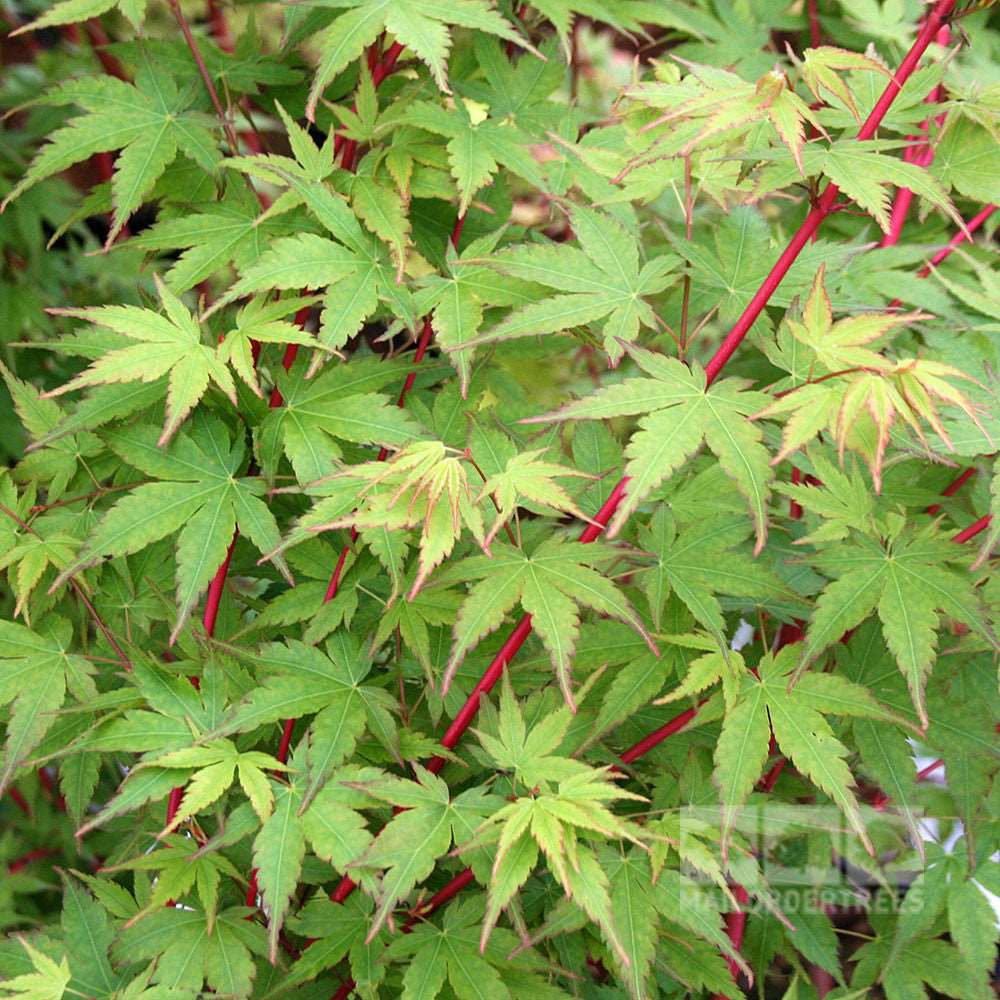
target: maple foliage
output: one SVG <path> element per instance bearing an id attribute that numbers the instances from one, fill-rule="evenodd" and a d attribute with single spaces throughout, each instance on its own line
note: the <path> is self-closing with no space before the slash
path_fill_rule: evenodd
<path id="1" fill-rule="evenodd" d="M 1000 531 L 997 85 L 1000 14 L 991 3 L 741 0 L 310 0 L 300 3 L 151 0 L 28 0 L 5 6 L 0 153 L 0 454 L 0 996 L 27 1000 L 317 997 L 422 1000 L 654 1000 L 754 996 L 986 1000 L 996 989 L 1000 783 L 996 547 Z"/>

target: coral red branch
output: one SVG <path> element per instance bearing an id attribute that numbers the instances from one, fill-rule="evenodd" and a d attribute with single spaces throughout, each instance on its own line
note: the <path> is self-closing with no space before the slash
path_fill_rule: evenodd
<path id="1" fill-rule="evenodd" d="M 988 528 L 992 519 L 991 515 L 984 515 L 961 531 L 954 536 L 953 540 L 959 544 L 967 542 Z"/>
<path id="2" fill-rule="evenodd" d="M 976 472 L 976 468 L 969 468 L 965 470 L 941 492 L 942 497 L 951 497 L 959 490 L 964 483 L 974 476 Z M 927 513 L 933 515 L 938 513 L 941 508 L 940 504 L 935 503 L 927 508 Z"/>

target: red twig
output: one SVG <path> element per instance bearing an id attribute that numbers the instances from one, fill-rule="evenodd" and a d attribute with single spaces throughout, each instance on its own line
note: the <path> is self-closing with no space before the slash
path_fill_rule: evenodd
<path id="1" fill-rule="evenodd" d="M 106 49 L 110 41 L 99 19 L 93 18 L 86 22 L 85 30 L 94 52 L 106 73 L 120 80 L 127 81 L 128 75 L 122 63 Z"/>
<path id="2" fill-rule="evenodd" d="M 956 534 L 953 539 L 957 544 L 965 543 L 986 529 L 990 524 L 992 519 L 991 515 L 984 515 L 961 531 Z"/>
<path id="3" fill-rule="evenodd" d="M 940 492 L 942 497 L 952 497 L 961 487 L 967 481 L 975 475 L 976 469 L 971 467 L 965 470 L 944 489 Z M 935 503 L 927 508 L 927 513 L 933 515 L 938 513 L 941 508 L 940 504 Z"/>
<path id="4" fill-rule="evenodd" d="M 809 25 L 810 43 L 813 48 L 819 47 L 822 42 L 822 35 L 818 12 L 818 4 L 817 0 L 808 0 L 807 7 L 807 12 Z"/>
<path id="5" fill-rule="evenodd" d="M 831 182 L 827 184 L 817 201 L 735 324 L 705 368 L 708 385 L 716 379 L 766 305 L 813 234 L 833 208 L 839 194 L 839 188 Z M 858 132 L 857 139 L 861 141 L 871 139 L 905 82 L 911 76 L 925 51 L 955 4 L 955 0 L 938 0 L 929 14 L 914 43 Z"/>
<path id="6" fill-rule="evenodd" d="M 223 7 L 215 0 L 208 0 L 207 8 L 209 31 L 221 50 L 231 54 L 234 49 L 234 45 L 232 36 Z"/>
<path id="7" fill-rule="evenodd" d="M 9 874 L 15 874 L 21 871 L 33 862 L 51 856 L 52 852 L 44 848 L 36 848 L 9 863 L 8 868 Z"/>
<path id="8" fill-rule="evenodd" d="M 891 212 L 889 230 L 884 236 L 880 244 L 881 248 L 896 245 L 901 234 L 913 196 L 912 190 L 905 188 L 898 188 Z M 904 160 L 922 167 L 928 167 L 934 158 L 934 150 L 928 141 L 931 118 L 927 118 L 921 125 L 922 138 L 914 135 L 908 137 L 911 144 L 904 152 Z M 935 41 L 938 45 L 947 46 L 950 40 L 950 28 L 946 24 L 938 29 Z M 943 88 L 939 83 L 926 98 L 927 103 L 938 103 L 943 97 Z"/>
<path id="9" fill-rule="evenodd" d="M 958 248 L 962 243 L 970 239 L 971 235 L 997 210 L 997 204 L 989 204 L 984 208 L 965 225 L 964 230 L 957 233 L 952 237 L 948 244 L 934 255 L 929 262 L 919 273 L 919 277 L 925 277 L 930 274 L 931 269 L 939 264 Z"/>

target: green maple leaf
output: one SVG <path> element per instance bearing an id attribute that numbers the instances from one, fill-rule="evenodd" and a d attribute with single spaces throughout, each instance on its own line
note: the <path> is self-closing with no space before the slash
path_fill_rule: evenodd
<path id="1" fill-rule="evenodd" d="M 338 468 L 342 455 L 338 441 L 398 448 L 422 436 L 421 430 L 410 416 L 378 389 L 399 385 L 408 372 L 406 364 L 382 361 L 370 358 L 353 358 L 348 364 L 333 364 L 316 377 L 307 378 L 306 363 L 298 363 L 287 373 L 279 372 L 275 383 L 283 398 L 283 405 L 270 411 L 256 431 L 256 448 L 261 467 L 270 479 L 276 474 L 282 453 L 288 457 L 300 483 L 309 484 L 328 476 Z"/>
<path id="2" fill-rule="evenodd" d="M 199 210 L 159 218 L 153 226 L 131 238 L 127 246 L 153 251 L 182 250 L 180 254 L 163 276 L 167 287 L 176 294 L 186 291 L 212 275 L 225 265 L 230 265 L 243 272 L 256 261 L 275 238 L 289 235 L 295 228 L 294 223 L 284 218 L 261 217 L 260 204 L 242 184 L 231 186 L 224 199 L 201 206 Z"/>
<path id="3" fill-rule="evenodd" d="M 593 566 L 610 557 L 615 550 L 605 544 L 586 544 L 549 539 L 536 546 L 530 555 L 505 543 L 495 544 L 492 556 L 472 556 L 456 566 L 449 579 L 479 580 L 471 588 L 455 622 L 452 652 L 441 685 L 445 694 L 464 656 L 486 635 L 498 629 L 515 603 L 532 616 L 532 625 L 548 652 L 559 684 L 568 705 L 575 710 L 572 682 L 572 660 L 580 623 L 581 606 L 627 623 L 651 644 L 641 620 L 625 596 Z"/>
<path id="4" fill-rule="evenodd" d="M 466 27 L 491 34 L 526 48 L 532 47 L 486 0 L 457 0 L 444 6 L 431 0 L 364 0 L 350 4 L 352 9 L 339 17 L 316 38 L 320 51 L 319 63 L 306 105 L 306 117 L 314 121 L 315 109 L 325 87 L 385 31 L 412 50 L 428 67 L 441 90 L 449 92 L 446 63 L 451 44 L 449 26 Z M 347 6 L 346 0 L 335 0 L 328 6 Z"/>
<path id="5" fill-rule="evenodd" d="M 241 786 L 262 823 L 266 823 L 274 808 L 274 795 L 264 770 L 287 771 L 287 767 L 270 755 L 257 751 L 240 752 L 231 741 L 224 739 L 213 739 L 202 745 L 177 749 L 151 758 L 140 765 L 158 768 L 191 770 L 183 797 L 176 813 L 160 834 L 161 838 L 172 831 L 178 824 L 204 810 L 224 794 L 237 776 Z"/>
<path id="6" fill-rule="evenodd" d="M 866 346 L 875 341 L 882 341 L 894 329 L 931 317 L 918 312 L 910 313 L 865 312 L 834 322 L 831 304 L 825 286 L 825 263 L 818 270 L 809 294 L 798 319 L 786 318 L 785 325 L 795 340 L 806 348 L 809 377 L 857 368 L 885 371 L 893 364 L 881 354 Z"/>
<path id="7" fill-rule="evenodd" d="M 615 925 L 626 961 L 616 954 L 620 978 L 634 1000 L 641 1000 L 648 996 L 648 979 L 656 953 L 657 942 L 670 925 L 678 925 L 686 935 L 694 935 L 710 944 L 745 973 L 749 971 L 749 966 L 726 935 L 718 904 L 695 879 L 675 869 L 666 869 L 655 878 L 646 852 L 638 848 L 622 851 L 606 848 L 601 853 L 601 865 L 610 882 L 610 896 Z M 691 834 L 685 829 L 683 839 L 691 840 Z"/>
<path id="8" fill-rule="evenodd" d="M 719 323 L 733 324 L 767 276 L 777 248 L 768 224 L 758 211 L 752 207 L 739 205 L 732 208 L 716 226 L 695 230 L 692 240 L 671 239 L 672 248 L 690 263 L 691 277 L 690 315 L 704 315 L 717 307 Z M 819 240 L 808 245 L 798 256 L 769 300 L 770 305 L 788 307 L 796 297 L 806 293 L 819 265 L 825 261 L 830 267 L 841 266 L 854 251 L 851 247 Z M 765 310 L 755 322 L 754 330 L 769 328 L 770 320 Z M 795 171 L 794 165 L 789 163 L 789 172 Z"/>
<path id="9" fill-rule="evenodd" d="M 80 106 L 86 112 L 52 133 L 21 179 L 4 200 L 3 207 L 33 185 L 101 152 L 120 150 L 111 183 L 114 212 L 106 246 L 110 247 L 130 216 L 139 208 L 167 167 L 181 153 L 193 160 L 206 172 L 213 173 L 220 158 L 212 132 L 213 118 L 188 109 L 197 90 L 192 85 L 179 93 L 175 79 L 145 58 L 132 85 L 110 76 L 88 76 L 66 83 L 42 99 L 48 104 Z"/>
<path id="10" fill-rule="evenodd" d="M 137 31 L 142 28 L 148 0 L 60 0 L 39 17 L 13 31 L 11 35 L 49 27 L 76 23 L 97 17 L 117 6 Z"/>
<path id="11" fill-rule="evenodd" d="M 519 948 L 517 936 L 509 931 L 498 931 L 482 952 L 479 945 L 479 924 L 482 918 L 482 901 L 473 899 L 449 906 L 440 927 L 421 922 L 410 934 L 393 940 L 385 953 L 389 959 L 406 959 L 402 996 L 409 1000 L 433 1000 L 447 988 L 459 1000 L 509 1000 L 513 997 L 537 997 L 541 1000 L 568 1000 L 569 995 L 546 981 L 543 959 L 532 950 Z"/>
<path id="12" fill-rule="evenodd" d="M 753 83 L 720 69 L 696 67 L 681 87 L 653 83 L 633 87 L 626 93 L 652 107 L 667 107 L 671 109 L 642 127 L 643 132 L 662 125 L 669 126 L 663 138 L 674 139 L 679 122 L 692 123 L 694 135 L 684 134 L 685 141 L 677 153 L 688 155 L 699 146 L 710 145 L 720 137 L 729 142 L 736 135 L 764 121 L 770 125 L 791 154 L 797 166 L 802 170 L 802 153 L 805 143 L 805 123 L 820 130 L 819 121 L 806 103 L 792 90 L 784 73 L 778 69 L 772 70 Z M 699 80 L 698 73 L 703 69 L 706 73 L 707 81 Z M 685 94 L 678 103 L 678 92 Z"/>
<path id="13" fill-rule="evenodd" d="M 509 60 L 504 50 L 504 45 L 494 38 L 480 34 L 475 37 L 475 55 L 484 79 L 468 78 L 456 83 L 456 89 L 461 95 L 489 108 L 490 118 L 497 122 L 511 121 L 532 136 L 541 136 L 553 131 L 557 131 L 566 118 L 568 108 L 552 98 L 564 82 L 564 68 L 554 39 L 539 46 L 544 59 Z"/>
<path id="14" fill-rule="evenodd" d="M 222 911 L 210 926 L 206 914 L 191 908 L 161 908 L 121 931 L 112 950 L 117 961 L 124 964 L 156 962 L 152 981 L 160 987 L 190 996 L 200 993 L 206 981 L 211 991 L 241 1000 L 250 996 L 257 969 L 254 956 L 266 959 L 268 955 L 264 927 L 245 918 L 253 911 L 238 905 Z"/>
<path id="15" fill-rule="evenodd" d="M 504 968 L 506 959 L 497 943 L 485 954 L 480 953 L 478 927 L 480 905 L 466 904 L 448 908 L 441 928 L 428 924 L 418 925 L 411 934 L 392 943 L 387 953 L 390 958 L 407 958 L 407 970 L 403 978 L 403 996 L 410 1000 L 434 1000 L 448 982 L 457 997 L 489 997 L 493 1000 L 507 1000 L 511 995 L 497 967 Z"/>
<path id="16" fill-rule="evenodd" d="M 50 501 L 59 500 L 79 469 L 82 461 L 91 459 L 99 454 L 101 447 L 99 439 L 90 434 L 69 435 L 47 444 L 43 443 L 64 420 L 65 414 L 55 401 L 45 397 L 31 383 L 17 379 L 4 364 L 0 363 L 0 371 L 22 425 L 37 446 L 18 462 L 16 474 L 20 481 L 41 481 L 47 483 L 47 494 Z"/>
<path id="17" fill-rule="evenodd" d="M 267 488 L 258 476 L 238 477 L 238 470 L 244 465 L 246 453 L 243 441 L 231 442 L 224 426 L 212 418 L 200 415 L 192 423 L 191 433 L 178 435 L 169 448 L 161 448 L 155 429 L 145 425 L 108 433 L 108 443 L 123 460 L 157 481 L 141 485 L 116 502 L 106 513 L 87 540 L 84 550 L 53 586 L 59 585 L 71 574 L 101 558 L 131 554 L 178 531 L 176 572 L 178 612 L 172 635 L 175 639 L 224 558 L 237 528 L 264 556 L 276 551 L 281 541 L 275 517 L 260 498 Z M 290 578 L 283 560 L 278 556 L 276 564 Z"/>
<path id="18" fill-rule="evenodd" d="M 253 857 L 259 888 L 270 915 L 268 924 L 269 956 L 272 965 L 276 962 L 280 931 L 299 878 L 306 847 L 305 833 L 299 817 L 301 801 L 293 788 L 280 786 L 273 813 L 262 825 L 253 843 Z"/>
<path id="19" fill-rule="evenodd" d="M 549 868 L 571 899 L 601 928 L 613 950 L 628 963 L 613 916 L 608 879 L 591 848 L 578 839 L 593 832 L 606 839 L 629 840 L 640 845 L 645 832 L 636 824 L 615 814 L 604 804 L 623 799 L 645 801 L 643 797 L 615 786 L 609 768 L 596 769 L 571 759 L 548 757 L 552 770 L 536 789 L 496 811 L 482 823 L 481 831 L 500 831 L 491 876 L 489 898 L 480 945 L 484 948 L 500 913 L 533 870 L 540 848 Z M 561 735 L 558 726 L 544 726 L 537 739 L 527 738 L 540 750 L 548 750 Z M 503 746 L 501 759 L 506 759 L 510 748 Z"/>
<path id="20" fill-rule="evenodd" d="M 180 900 L 195 890 L 211 931 L 217 910 L 222 875 L 239 880 L 242 876 L 237 868 L 223 855 L 216 851 L 201 853 L 194 849 L 189 837 L 173 834 L 162 838 L 167 846 L 130 860 L 105 867 L 104 872 L 124 871 L 157 871 L 153 890 L 142 909 L 133 919 L 137 919 L 163 907 L 173 900 Z M 249 765 L 251 758 L 245 754 L 241 767 Z"/>
<path id="21" fill-rule="evenodd" d="M 8 580 L 16 600 L 13 616 L 24 615 L 26 624 L 31 625 L 29 602 L 32 593 L 49 567 L 61 572 L 73 562 L 80 545 L 80 539 L 49 525 L 44 517 L 33 524 L 33 533 L 24 533 L 19 542 L 0 555 L 0 570 L 16 565 L 16 571 L 8 572 Z"/>
<path id="22" fill-rule="evenodd" d="M 134 306 L 105 306 L 88 309 L 67 309 L 53 310 L 60 314 L 79 318 L 139 343 L 109 350 L 80 375 L 48 393 L 52 396 L 103 383 L 153 382 L 168 374 L 166 418 L 158 444 L 165 445 L 213 382 L 237 406 L 235 384 L 216 347 L 203 344 L 200 325 L 183 304 L 158 278 L 154 277 L 166 316 Z"/>
<path id="23" fill-rule="evenodd" d="M 759 393 L 747 391 L 743 379 L 726 379 L 707 387 L 704 374 L 697 365 L 689 369 L 683 362 L 631 346 L 627 351 L 647 377 L 633 377 L 600 390 L 547 416 L 532 418 L 528 422 L 546 422 L 585 419 L 607 419 L 611 417 L 644 414 L 625 451 L 627 484 L 625 496 L 609 526 L 608 537 L 614 537 L 637 507 L 655 488 L 692 457 L 705 441 L 725 471 L 748 501 L 756 533 L 755 554 L 763 548 L 767 532 L 767 509 L 772 474 L 761 434 L 747 418 L 764 397 Z"/>
<path id="24" fill-rule="evenodd" d="M 545 449 L 521 452 L 509 459 L 502 471 L 497 472 L 487 478 L 481 489 L 480 499 L 488 495 L 492 497 L 497 507 L 497 515 L 484 540 L 486 551 L 502 527 L 510 521 L 518 507 L 525 501 L 568 513 L 581 520 L 590 520 L 576 505 L 564 488 L 555 479 L 576 477 L 590 478 L 587 473 L 541 459 Z"/>
<path id="25" fill-rule="evenodd" d="M 307 807 L 334 769 L 352 753 L 365 727 L 391 748 L 395 733 L 391 712 L 396 708 L 395 700 L 382 688 L 362 683 L 371 668 L 371 663 L 362 655 L 349 636 L 342 630 L 326 644 L 326 653 L 297 640 L 267 644 L 257 652 L 247 654 L 262 675 L 256 688 L 232 708 L 212 735 L 229 735 L 253 730 L 280 720 L 316 713 L 309 730 L 309 743 L 305 759 L 307 774 L 303 784 L 303 808 Z"/>
<path id="26" fill-rule="evenodd" d="M 985 617 L 980 598 L 968 578 L 950 565 L 968 563 L 965 552 L 948 539 L 938 536 L 933 526 L 920 530 L 905 530 L 883 542 L 854 533 L 849 544 L 820 552 L 814 561 L 818 570 L 833 579 L 818 598 L 800 658 L 805 665 L 877 610 L 882 621 L 884 638 L 906 680 L 918 715 L 924 725 L 928 722 L 924 688 L 936 657 L 937 631 L 941 626 L 940 611 L 974 629 L 995 648 L 1000 648 Z"/>
<path id="27" fill-rule="evenodd" d="M 659 508 L 646 526 L 639 528 L 640 546 L 655 558 L 655 564 L 638 576 L 647 598 L 654 626 L 658 629 L 671 591 L 678 596 L 698 622 L 711 632 L 720 646 L 726 648 L 725 625 L 717 594 L 760 600 L 793 596 L 777 576 L 760 561 L 752 559 L 737 548 L 751 533 L 745 517 L 729 515 L 710 517 L 696 524 L 689 524 L 679 531 L 670 510 L 664 506 Z"/>
<path id="28" fill-rule="evenodd" d="M 325 512 L 327 508 L 321 502 L 301 523 L 312 532 L 349 527 L 368 532 L 380 530 L 390 533 L 422 526 L 418 571 L 408 593 L 408 599 L 414 598 L 433 569 L 450 555 L 464 525 L 481 545 L 485 545 L 483 519 L 468 480 L 468 470 L 461 454 L 453 453 L 439 441 L 418 441 L 403 448 L 387 461 L 363 463 L 351 466 L 333 478 L 337 507 L 346 508 L 345 498 L 353 496 L 357 505 L 330 519 Z"/>
<path id="29" fill-rule="evenodd" d="M 553 754 L 562 743 L 573 720 L 572 714 L 565 705 L 549 713 L 528 731 L 523 714 L 510 685 L 509 677 L 505 672 L 496 722 L 496 736 L 483 730 L 477 734 L 483 746 L 499 769 L 512 772 L 514 779 L 526 788 L 533 788 L 563 776 L 569 776 L 578 772 L 578 764 Z"/>
<path id="30" fill-rule="evenodd" d="M 480 337 L 457 349 L 464 349 L 486 343 L 565 330 L 603 320 L 601 328 L 605 349 L 613 363 L 622 357 L 623 345 L 636 341 L 641 327 L 656 328 L 655 314 L 643 297 L 663 290 L 677 277 L 672 272 L 679 258 L 669 253 L 640 266 L 638 243 L 615 219 L 583 206 L 574 206 L 569 213 L 580 248 L 564 244 L 526 245 L 506 250 L 487 262 L 501 272 L 553 288 L 561 293 L 519 308 Z"/>
<path id="31" fill-rule="evenodd" d="M 272 302 L 258 298 L 251 299 L 237 314 L 234 320 L 235 326 L 225 333 L 218 349 L 220 359 L 231 364 L 237 373 L 258 397 L 263 397 L 254 360 L 254 344 L 276 343 L 281 344 L 293 344 L 309 348 L 325 350 L 324 346 L 318 343 L 314 335 L 307 331 L 298 323 L 289 322 L 284 318 L 310 305 L 316 300 L 310 297 L 282 298 Z"/>
<path id="32" fill-rule="evenodd" d="M 437 859 L 456 846 L 468 840 L 485 815 L 497 808 L 501 800 L 476 787 L 461 793 L 452 800 L 447 784 L 417 764 L 413 764 L 416 780 L 405 780 L 390 776 L 359 783 L 356 787 L 373 797 L 401 808 L 354 866 L 362 871 L 383 869 L 376 908 L 366 941 L 372 941 L 399 901 L 430 874 Z"/>
<path id="33" fill-rule="evenodd" d="M 993 115 L 992 111 L 982 124 L 963 118 L 952 117 L 935 148 L 935 156 L 928 169 L 944 186 L 953 188 L 966 198 L 987 203 L 1000 201 L 1000 172 L 992 152 L 995 146 L 995 137 L 992 131 Z"/>
<path id="34" fill-rule="evenodd" d="M 393 600 L 380 616 L 378 626 L 372 641 L 372 650 L 376 649 L 388 640 L 398 628 L 401 642 L 412 652 L 423 668 L 429 685 L 433 683 L 433 669 L 430 629 L 452 624 L 462 600 L 461 595 L 455 591 L 439 587 L 421 590 L 415 597 L 404 600 Z M 399 589 L 405 589 L 404 583 Z"/>
<path id="35" fill-rule="evenodd" d="M 874 500 L 862 476 L 859 464 L 852 460 L 846 473 L 819 445 L 809 448 L 809 460 L 821 484 L 798 483 L 775 483 L 775 489 L 795 502 L 808 514 L 816 515 L 821 519 L 816 529 L 794 540 L 795 545 L 818 544 L 847 538 L 851 531 L 869 532 L 875 527 L 875 507 Z"/>
<path id="36" fill-rule="evenodd" d="M 4 979 L 0 987 L 4 992 L 24 1000 L 60 1000 L 64 996 L 72 977 L 67 958 L 63 956 L 59 963 L 35 948 L 26 940 L 22 938 L 20 942 L 27 954 L 35 971 Z"/>
<path id="37" fill-rule="evenodd" d="M 870 854 L 874 852 L 852 788 L 855 780 L 845 761 L 849 751 L 836 737 L 823 715 L 830 714 L 895 719 L 891 712 L 881 707 L 868 690 L 844 678 L 832 674 L 804 673 L 789 690 L 789 675 L 794 669 L 800 652 L 793 644 L 774 656 L 768 655 L 758 664 L 759 678 L 744 670 L 741 690 L 734 706 L 727 711 L 715 750 L 714 782 L 718 788 L 723 809 L 722 834 L 727 839 L 737 814 L 765 768 L 772 729 L 778 747 L 798 771 L 838 805 Z"/>
<path id="38" fill-rule="evenodd" d="M 259 258 L 242 272 L 239 280 L 205 312 L 206 317 L 229 302 L 254 292 L 278 289 L 327 289 L 320 319 L 319 341 L 331 349 L 343 347 L 383 303 L 412 330 L 417 325 L 417 313 L 411 292 L 397 281 L 397 264 L 391 260 L 378 237 L 364 231 L 346 202 L 317 181 L 303 180 L 283 171 L 269 173 L 290 185 L 291 195 L 275 203 L 287 209 L 302 200 L 336 239 L 332 240 L 307 232 L 275 240 Z"/>
<path id="39" fill-rule="evenodd" d="M 422 313 L 433 309 L 432 320 L 436 343 L 446 350 L 449 358 L 458 374 L 463 395 L 467 393 L 472 371 L 473 351 L 462 350 L 463 345 L 475 340 L 481 335 L 486 310 L 490 307 L 520 307 L 539 299 L 539 290 L 537 285 L 502 275 L 482 261 L 483 257 L 493 252 L 502 233 L 498 231 L 470 243 L 459 256 L 449 244 L 445 262 L 446 274 L 432 274 L 423 279 L 424 288 L 418 297 Z"/>
<path id="40" fill-rule="evenodd" d="M 405 123 L 447 138 L 448 161 L 460 195 L 459 216 L 465 215 L 474 193 L 490 183 L 501 165 L 542 191 L 547 187 L 544 175 L 527 148 L 531 140 L 512 121 L 485 115 L 458 97 L 450 110 L 436 103 L 418 102 L 399 109 Z"/>
<path id="41" fill-rule="evenodd" d="M 8 621 L 0 621 L 0 702 L 11 705 L 6 727 L 6 736 L 0 780 L 0 792 L 4 791 L 56 720 L 56 713 L 62 705 L 67 687 L 78 700 L 85 702 L 97 695 L 92 679 L 93 665 L 81 656 L 71 654 L 72 627 L 65 619 L 49 614 L 35 631 Z"/>
<path id="42" fill-rule="evenodd" d="M 849 139 L 837 141 L 827 148 L 810 145 L 804 148 L 801 155 L 801 172 L 798 165 L 784 162 L 785 156 L 773 156 L 777 163 L 764 169 L 759 175 L 755 195 L 759 196 L 790 184 L 800 173 L 808 177 L 823 174 L 848 197 L 871 214 L 884 232 L 889 232 L 892 187 L 904 187 L 947 214 L 957 226 L 962 227 L 964 223 L 940 182 L 924 167 L 884 153 L 880 141 L 860 141 Z"/>

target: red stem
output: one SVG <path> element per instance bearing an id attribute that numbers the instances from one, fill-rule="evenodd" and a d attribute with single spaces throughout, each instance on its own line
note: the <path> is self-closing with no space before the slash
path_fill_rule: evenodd
<path id="1" fill-rule="evenodd" d="M 960 544 L 968 541 L 986 529 L 990 524 L 992 519 L 991 515 L 984 515 L 961 531 L 954 536 L 953 540 Z"/>
<path id="2" fill-rule="evenodd" d="M 725 917 L 726 932 L 734 948 L 738 952 L 742 946 L 746 923 L 746 911 L 741 909 L 727 913 Z M 735 898 L 742 908 L 749 901 L 749 895 L 741 885 L 732 885 L 732 891 Z M 726 960 L 732 976 L 735 982 L 739 974 L 739 968 L 731 957 Z M 716 997 L 725 997 L 721 993 Z"/>
<path id="3" fill-rule="evenodd" d="M 209 30 L 212 37 L 223 51 L 231 54 L 234 49 L 233 39 L 229 28 L 224 9 L 216 0 L 209 0 L 207 5 Z"/>
<path id="4" fill-rule="evenodd" d="M 822 42 L 821 28 L 818 13 L 818 4 L 817 0 L 808 0 L 807 6 L 810 36 L 810 43 L 813 48 L 819 47 Z"/>
<path id="5" fill-rule="evenodd" d="M 931 269 L 939 264 L 949 256 L 964 242 L 970 239 L 971 235 L 997 210 L 997 204 L 989 204 L 984 208 L 965 225 L 964 230 L 960 231 L 953 236 L 947 245 L 935 254 L 930 261 L 919 273 L 919 277 L 925 277 L 930 274 Z"/>
<path id="6" fill-rule="evenodd" d="M 942 497 L 949 497 L 954 495 L 961 487 L 967 481 L 976 474 L 976 468 L 969 468 L 964 471 L 943 490 L 941 492 Z M 941 508 L 940 504 L 935 503 L 927 508 L 927 513 L 933 515 L 938 513 Z"/>
<path id="7" fill-rule="evenodd" d="M 91 45 L 97 57 L 106 73 L 120 80 L 127 81 L 128 75 L 120 61 L 105 49 L 111 42 L 98 18 L 93 18 L 85 23 L 85 30 Z"/>
<path id="8" fill-rule="evenodd" d="M 913 196 L 912 190 L 905 188 L 899 188 L 896 193 L 891 213 L 889 230 L 882 239 L 880 246 L 885 247 L 895 245 L 900 237 Z M 931 118 L 926 118 L 921 125 L 922 138 L 914 135 L 908 137 L 911 144 L 904 152 L 904 160 L 921 167 L 928 167 L 934 158 L 934 150 L 928 141 Z M 950 40 L 950 28 L 944 24 L 936 34 L 935 41 L 938 45 L 947 46 Z M 937 103 L 942 99 L 943 89 L 939 83 L 926 98 L 926 103 Z"/>
<path id="9" fill-rule="evenodd" d="M 705 368 L 708 384 L 714 382 L 762 311 L 813 234 L 832 209 L 839 194 L 839 188 L 831 182 L 827 184 L 817 201 L 735 324 Z M 955 0 L 938 0 L 927 18 L 914 43 L 858 132 L 858 142 L 871 139 L 907 79 L 911 76 L 924 52 L 934 38 L 944 19 L 954 7 Z"/>
<path id="10" fill-rule="evenodd" d="M 21 871 L 34 861 L 50 856 L 53 853 L 44 848 L 36 848 L 9 863 L 8 868 L 9 874 L 15 874 Z"/>

